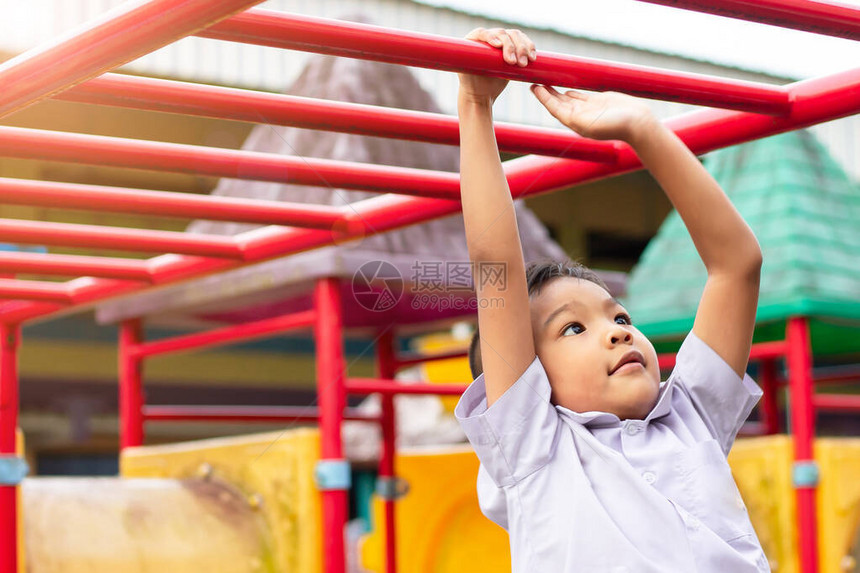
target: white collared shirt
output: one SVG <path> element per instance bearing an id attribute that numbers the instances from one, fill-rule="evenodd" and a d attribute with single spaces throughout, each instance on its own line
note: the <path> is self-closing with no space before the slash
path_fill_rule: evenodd
<path id="1" fill-rule="evenodd" d="M 483 376 L 478 377 L 462 396 L 455 413 L 482 463 L 478 475 L 478 499 L 484 515 L 509 531 L 513 573 L 587 572 L 614 573 L 766 572 L 770 570 L 725 459 L 739 429 L 762 394 L 748 374 L 742 379 L 709 347 L 691 332 L 679 350 L 675 370 L 661 388 L 657 404 L 644 420 L 621 420 L 613 414 L 602 412 L 577 413 L 549 402 L 551 389 L 545 370 L 537 357 L 512 387 L 488 409 Z"/>

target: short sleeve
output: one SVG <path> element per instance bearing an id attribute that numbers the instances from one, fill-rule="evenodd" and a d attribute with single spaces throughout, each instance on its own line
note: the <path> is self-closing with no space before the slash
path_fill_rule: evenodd
<path id="1" fill-rule="evenodd" d="M 762 391 L 747 373 L 742 378 L 711 348 L 691 331 L 678 351 L 675 369 L 672 374 L 676 384 L 692 403 L 693 407 L 727 456 L 739 430 L 762 395 Z"/>
<path id="2" fill-rule="evenodd" d="M 516 382 L 488 409 L 483 374 L 472 383 L 461 398 L 455 410 L 455 415 L 491 479 L 499 487 L 505 487 L 516 483 L 547 464 L 554 452 L 561 423 L 557 411 L 550 401 L 551 391 L 546 372 L 536 356 L 533 361 Z"/>

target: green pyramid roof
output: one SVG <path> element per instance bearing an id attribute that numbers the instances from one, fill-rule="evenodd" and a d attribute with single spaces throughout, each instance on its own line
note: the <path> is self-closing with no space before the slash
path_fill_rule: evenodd
<path id="1" fill-rule="evenodd" d="M 816 352 L 830 353 L 860 351 L 860 192 L 847 175 L 809 131 L 797 131 L 721 150 L 708 156 L 705 165 L 755 232 L 762 247 L 764 257 L 756 339 L 782 339 L 785 318 L 801 315 L 813 318 L 812 336 Z M 638 327 L 653 339 L 677 339 L 690 330 L 706 278 L 705 269 L 678 214 L 671 212 L 631 273 L 625 301 Z"/>

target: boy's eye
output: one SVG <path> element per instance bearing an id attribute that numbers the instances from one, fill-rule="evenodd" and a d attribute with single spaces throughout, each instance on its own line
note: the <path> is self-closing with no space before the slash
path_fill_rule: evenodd
<path id="1" fill-rule="evenodd" d="M 622 314 L 618 314 L 615 318 L 615 322 L 618 324 L 631 325 L 632 323 L 631 319 L 630 319 L 629 315 L 628 315 L 624 313 L 620 313 Z"/>
<path id="2" fill-rule="evenodd" d="M 564 328 L 562 332 L 563 336 L 570 332 L 573 334 L 579 334 L 585 331 L 584 326 L 579 323 L 571 323 Z"/>

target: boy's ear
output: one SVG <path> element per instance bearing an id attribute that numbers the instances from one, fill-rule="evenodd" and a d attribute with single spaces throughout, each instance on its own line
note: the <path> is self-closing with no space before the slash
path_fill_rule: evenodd
<path id="1" fill-rule="evenodd" d="M 471 340 L 468 353 L 469 365 L 473 379 L 477 378 L 483 371 L 482 367 L 480 345 L 480 334 L 478 329 L 476 328 Z"/>

